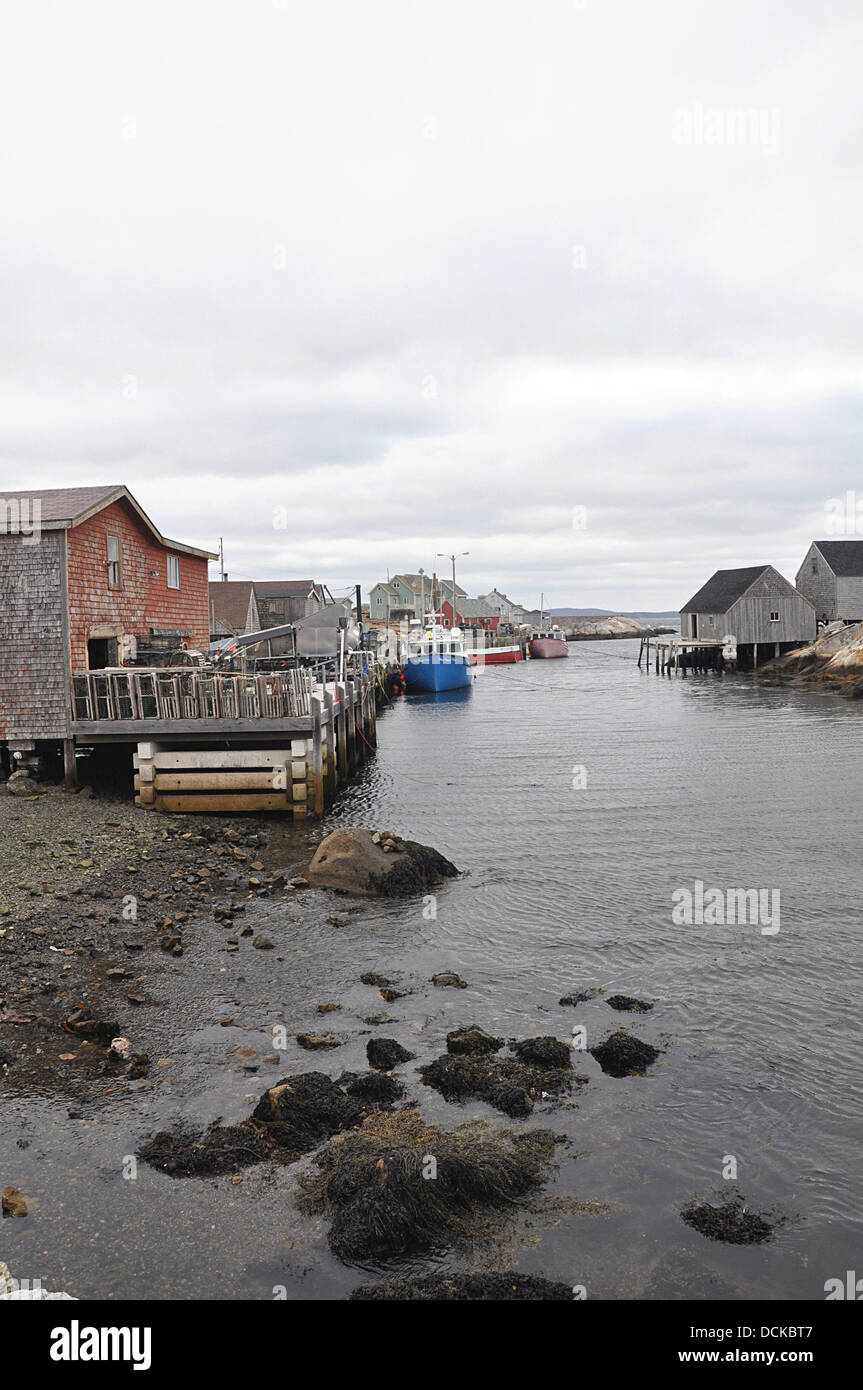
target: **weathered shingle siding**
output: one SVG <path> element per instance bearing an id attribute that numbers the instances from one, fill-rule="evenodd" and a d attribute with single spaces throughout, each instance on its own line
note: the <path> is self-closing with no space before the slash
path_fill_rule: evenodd
<path id="1" fill-rule="evenodd" d="M 814 544 L 810 548 L 796 577 L 796 585 L 799 591 L 813 603 L 817 618 L 825 615 L 831 620 L 837 616 L 837 582 L 832 570 Z"/>
<path id="2" fill-rule="evenodd" d="M 0 535 L 0 617 L 2 621 L 2 651 L 0 655 L 0 739 L 56 739 L 68 736 L 69 713 L 68 708 L 64 581 L 65 563 L 65 532 L 44 530 L 37 545 L 25 544 L 25 537 Z"/>
<path id="3" fill-rule="evenodd" d="M 863 577 L 837 577 L 836 584 L 836 609 L 835 614 L 831 615 L 848 621 L 863 621 Z"/>

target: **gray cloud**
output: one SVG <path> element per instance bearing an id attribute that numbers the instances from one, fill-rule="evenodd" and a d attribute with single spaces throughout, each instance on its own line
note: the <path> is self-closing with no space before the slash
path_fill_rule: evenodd
<path id="1" fill-rule="evenodd" d="M 855 68 L 863 21 L 856 3 L 668 4 L 558 0 L 540 7 L 445 0 L 428 13 L 388 0 L 367 7 L 256 3 L 89 3 L 83 9 L 37 0 L 11 15 L 0 107 L 6 211 L 0 289 L 0 486 L 126 481 L 165 533 L 209 545 L 223 534 L 231 573 L 372 583 L 390 569 L 433 567 L 437 550 L 467 549 L 463 578 L 475 592 L 497 585 L 526 600 L 627 607 L 675 607 L 718 565 L 770 560 L 791 574 L 823 521 L 825 501 L 859 486 L 859 85 Z M 573 507 L 587 507 L 587 529 L 573 528 Z M 289 527 L 273 526 L 276 508 L 287 507 Z"/>

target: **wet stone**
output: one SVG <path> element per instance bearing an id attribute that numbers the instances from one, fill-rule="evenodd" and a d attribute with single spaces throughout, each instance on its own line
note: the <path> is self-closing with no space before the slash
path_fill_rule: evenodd
<path id="1" fill-rule="evenodd" d="M 765 1215 L 751 1211 L 738 1195 L 725 1203 L 714 1205 L 704 1202 L 693 1201 L 681 1213 L 682 1221 L 708 1239 L 733 1244 L 762 1244 L 773 1236 L 775 1227 Z"/>
<path id="2" fill-rule="evenodd" d="M 622 995 L 615 995 L 607 998 L 606 1002 L 609 1006 L 617 1011 L 645 1013 L 653 1009 L 653 1003 L 633 997 Z"/>
<path id="3" fill-rule="evenodd" d="M 589 1050 L 604 1072 L 612 1077 L 619 1078 L 634 1075 L 643 1075 L 647 1067 L 653 1064 L 661 1054 L 658 1049 L 620 1029 L 603 1042 Z"/>
<path id="4" fill-rule="evenodd" d="M 490 1053 L 499 1051 L 504 1045 L 503 1039 L 492 1036 L 476 1025 L 470 1025 L 449 1032 L 446 1036 L 447 1050 L 451 1053 L 460 1055 Z"/>
<path id="5" fill-rule="evenodd" d="M 412 1059 L 416 1056 L 393 1039 L 383 1038 L 373 1038 L 367 1043 L 366 1052 L 370 1066 L 380 1071 L 389 1071 L 398 1064 Z"/>

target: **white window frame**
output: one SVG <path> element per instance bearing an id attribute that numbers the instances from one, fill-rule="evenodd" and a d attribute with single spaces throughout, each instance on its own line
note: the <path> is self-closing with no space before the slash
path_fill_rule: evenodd
<path id="1" fill-rule="evenodd" d="M 168 589 L 180 590 L 180 563 L 179 556 L 175 554 L 168 554 L 166 558 L 166 579 Z M 172 582 L 172 573 L 176 578 L 176 582 Z"/>
<path id="2" fill-rule="evenodd" d="M 771 623 L 780 621 L 780 615 L 778 611 L 771 611 L 769 620 Z"/>
<path id="3" fill-rule="evenodd" d="M 122 547 L 120 537 L 109 533 L 106 537 L 106 561 L 107 581 L 109 590 L 117 591 L 122 589 Z M 112 555 L 112 545 L 116 547 L 116 554 Z"/>

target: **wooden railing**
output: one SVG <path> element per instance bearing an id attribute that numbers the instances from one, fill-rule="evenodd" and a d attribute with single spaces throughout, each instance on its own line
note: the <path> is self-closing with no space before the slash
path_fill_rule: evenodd
<path id="1" fill-rule="evenodd" d="M 312 681 L 310 672 L 300 669 L 257 675 L 242 675 L 184 668 L 119 668 L 76 673 L 72 679 L 73 719 L 78 722 L 148 720 L 239 719 L 275 719 L 309 715 L 311 708 Z"/>

